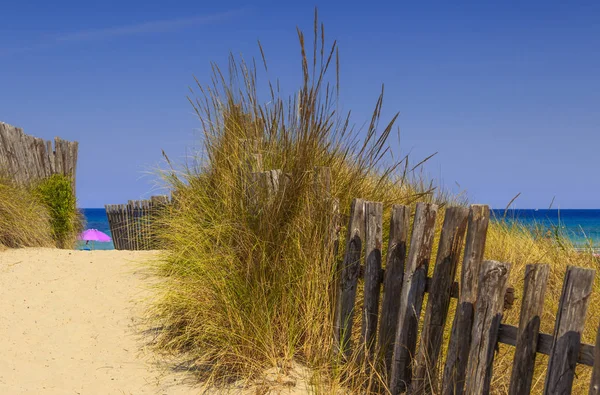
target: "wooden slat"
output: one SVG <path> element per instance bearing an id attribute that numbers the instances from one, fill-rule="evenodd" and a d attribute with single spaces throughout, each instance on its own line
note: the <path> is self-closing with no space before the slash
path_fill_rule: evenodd
<path id="1" fill-rule="evenodd" d="M 549 265 L 526 265 L 523 297 L 521 309 L 517 341 L 511 378 L 509 393 L 517 395 L 521 394 L 526 395 L 530 393 L 535 364 L 536 350 L 547 282 L 549 273 Z"/>
<path id="2" fill-rule="evenodd" d="M 596 337 L 595 347 L 594 352 L 593 367 L 593 371 L 589 389 L 589 395 L 600 395 L 600 326 L 599 326 Z"/>
<path id="3" fill-rule="evenodd" d="M 339 295 L 334 322 L 335 335 L 334 340 L 338 351 L 345 356 L 349 356 L 351 352 L 350 338 L 353 324 L 354 307 L 360 266 L 360 261 L 363 245 L 365 223 L 364 208 L 364 201 L 357 198 L 353 200 L 347 232 L 347 242 L 344 260 L 342 266 Z"/>
<path id="4" fill-rule="evenodd" d="M 52 141 L 48 141 L 25 134 L 22 129 L 0 122 L 0 170 L 17 183 L 23 185 L 28 185 L 56 173 L 62 174 L 72 177 L 73 185 L 73 192 L 75 192 L 75 174 L 77 158 L 78 143 L 66 141 L 55 137 L 55 149 L 52 148 Z"/>
<path id="5" fill-rule="evenodd" d="M 121 246 L 121 250 L 127 250 L 127 230 L 126 225 L 127 227 L 125 216 L 126 213 L 123 204 L 116 204 L 117 214 L 117 224 L 119 224 L 117 228 L 118 230 L 120 242 L 119 243 Z"/>
<path id="6" fill-rule="evenodd" d="M 115 233 L 116 223 L 113 209 L 113 205 L 107 204 L 105 207 L 106 214 L 108 221 L 115 249 L 119 249 L 117 245 L 117 241 L 115 238 Z"/>
<path id="7" fill-rule="evenodd" d="M 132 216 L 132 210 L 129 203 L 124 205 L 124 211 L 123 213 L 125 230 L 126 234 L 126 245 L 125 250 L 133 250 L 132 224 L 131 220 Z"/>
<path id="8" fill-rule="evenodd" d="M 580 345 L 581 333 L 583 329 L 594 278 L 595 270 L 575 267 L 568 267 L 565 277 L 555 325 L 554 336 L 547 371 L 544 394 L 567 394 L 571 392 Z"/>
<path id="9" fill-rule="evenodd" d="M 463 262 L 461 273 L 462 290 L 458 296 L 458 284 L 456 283 L 456 295 L 458 302 L 450 338 L 443 375 L 442 394 L 447 395 L 462 394 L 464 390 L 464 385 L 469 353 L 474 312 L 474 306 L 477 296 L 478 282 L 481 264 L 483 257 L 490 214 L 489 206 L 484 205 L 472 205 L 470 209 Z"/>
<path id="10" fill-rule="evenodd" d="M 381 282 L 380 272 L 382 263 L 382 226 L 383 204 L 378 202 L 365 202 L 365 261 L 364 294 L 363 315 L 362 319 L 361 336 L 362 346 L 367 358 L 372 362 L 375 352 L 377 328 Z"/>
<path id="11" fill-rule="evenodd" d="M 419 320 L 424 296 L 427 273 L 435 231 L 435 221 L 438 207 L 434 204 L 424 203 L 417 203 L 410 246 L 401 294 L 397 330 L 395 339 L 389 387 L 393 395 L 407 390 L 411 380 L 411 361 L 415 352 Z"/>
<path id="12" fill-rule="evenodd" d="M 497 341 L 498 329 L 502 318 L 503 298 L 506 288 L 510 264 L 494 261 L 484 261 L 478 282 L 478 291 L 471 337 L 471 342 L 468 360 L 465 387 L 465 394 L 472 395 L 488 394 L 490 390 L 494 349 Z"/>
<path id="13" fill-rule="evenodd" d="M 451 298 L 451 290 L 456 274 L 457 266 L 461 253 L 469 213 L 469 209 L 464 207 L 450 207 L 446 211 L 438 248 L 431 289 L 428 298 L 419 349 L 417 354 L 412 385 L 412 393 L 417 394 L 437 392 L 437 377 L 438 359 L 442 344 L 443 336 Z"/>
<path id="14" fill-rule="evenodd" d="M 410 207 L 399 205 L 393 205 L 390 223 L 390 229 L 389 240 L 386 259 L 386 266 L 384 280 L 384 290 L 380 320 L 380 324 L 378 342 L 380 352 L 384 354 L 384 361 L 388 377 L 390 372 L 393 349 L 393 343 L 398 321 L 398 316 L 404 271 L 404 266 L 406 259 L 407 245 L 407 241 L 410 225 Z"/>
<path id="15" fill-rule="evenodd" d="M 505 324 L 501 324 L 499 329 L 498 338 L 499 343 L 507 344 L 512 346 L 516 346 L 517 342 L 518 327 Z M 578 356 L 577 357 L 577 363 L 588 366 L 594 366 L 594 354 L 595 346 L 581 342 Z M 537 345 L 537 353 L 546 355 L 550 355 L 554 339 L 553 335 L 544 333 L 539 333 Z"/>

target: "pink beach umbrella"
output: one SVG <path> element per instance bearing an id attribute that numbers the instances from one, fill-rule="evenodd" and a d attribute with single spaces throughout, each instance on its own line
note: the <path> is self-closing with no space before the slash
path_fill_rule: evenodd
<path id="1" fill-rule="evenodd" d="M 88 229 L 80 234 L 79 237 L 80 240 L 89 241 L 108 242 L 112 241 L 110 237 L 104 233 L 96 229 Z"/>
<path id="2" fill-rule="evenodd" d="M 112 240 L 109 236 L 102 232 L 96 229 L 89 229 L 79 234 L 79 239 L 82 240 L 86 241 L 86 245 L 89 241 L 92 241 L 92 248 L 93 250 L 94 242 L 98 241 L 99 242 L 109 242 Z"/>

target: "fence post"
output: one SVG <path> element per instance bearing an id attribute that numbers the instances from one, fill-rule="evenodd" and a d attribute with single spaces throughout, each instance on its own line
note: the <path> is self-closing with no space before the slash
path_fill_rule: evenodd
<path id="1" fill-rule="evenodd" d="M 467 368 L 465 392 L 469 395 L 489 394 L 490 390 L 494 352 L 497 341 L 498 330 L 502 316 L 502 312 L 510 267 L 510 264 L 493 261 L 486 261 L 482 263 L 482 268 L 478 283 L 478 294 L 471 336 L 471 342 Z"/>
<path id="2" fill-rule="evenodd" d="M 543 309 L 547 281 L 549 273 L 549 265 L 544 264 L 526 266 L 523 298 L 521 308 L 516 348 L 515 352 L 509 392 L 512 395 L 526 395 L 530 393 L 535 364 L 535 362 L 541 317 Z"/>
<path id="3" fill-rule="evenodd" d="M 595 347 L 594 348 L 594 354 L 593 371 L 589 391 L 589 395 L 600 395 L 600 326 L 599 326 L 596 337 Z"/>
<path id="4" fill-rule="evenodd" d="M 342 266 L 339 296 L 337 303 L 336 312 L 334 320 L 334 341 L 336 345 L 337 351 L 345 356 L 349 356 L 351 352 L 350 338 L 352 329 L 355 299 L 360 268 L 360 261 L 362 249 L 365 225 L 364 206 L 364 201 L 357 198 L 353 200 L 347 232 L 347 242 L 344 260 Z"/>
<path id="5" fill-rule="evenodd" d="M 409 253 L 401 293 L 397 330 L 395 338 L 389 387 L 392 394 L 396 394 L 408 390 L 411 379 L 411 362 L 415 352 L 418 327 L 427 277 L 428 265 L 431 253 L 435 230 L 435 221 L 438 207 L 434 204 L 421 202 L 417 204 Z"/>
<path id="6" fill-rule="evenodd" d="M 436 388 L 438 360 L 443 338 L 443 334 L 451 297 L 451 292 L 456 274 L 457 264 L 460 257 L 470 209 L 462 207 L 450 207 L 446 211 L 436 259 L 435 266 L 426 308 L 424 322 L 419 349 L 416 357 L 415 372 L 412 384 L 412 393 L 418 394 L 425 393 L 432 393 Z"/>
<path id="7" fill-rule="evenodd" d="M 584 324 L 595 274 L 595 270 L 569 266 L 566 272 L 554 330 L 554 338 L 547 370 L 544 394 L 563 394 L 571 392 L 580 345 L 581 334 Z"/>
<path id="8" fill-rule="evenodd" d="M 443 375 L 442 395 L 459 395 L 463 393 L 470 345 L 475 302 L 477 295 L 477 288 L 481 264 L 483 258 L 490 215 L 490 211 L 488 205 L 471 205 L 470 209 L 464 254 L 462 266 L 459 297 L 452 329 Z"/>
<path id="9" fill-rule="evenodd" d="M 384 284 L 384 291 L 381 312 L 378 341 L 379 350 L 383 355 L 387 377 L 389 377 L 393 350 L 393 343 L 398 321 L 398 315 L 406 257 L 407 247 L 407 241 L 410 225 L 410 206 L 394 205 L 392 209 L 390 224 L 389 240 L 386 261 Z"/>
<path id="10" fill-rule="evenodd" d="M 380 292 L 381 278 L 382 238 L 382 224 L 383 204 L 378 202 L 365 202 L 365 258 L 363 319 L 362 323 L 361 334 L 362 347 L 365 352 L 367 360 L 373 361 L 375 351 Z"/>

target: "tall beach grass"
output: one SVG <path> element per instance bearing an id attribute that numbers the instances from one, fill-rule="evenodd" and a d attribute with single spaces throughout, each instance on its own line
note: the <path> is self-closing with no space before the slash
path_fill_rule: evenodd
<path id="1" fill-rule="evenodd" d="M 309 45 L 299 30 L 301 88 L 289 98 L 279 91 L 278 81 L 264 83 L 268 97 L 259 99 L 257 64 L 230 57 L 227 73 L 214 64 L 212 84 L 198 84 L 191 102 L 200 120 L 204 148 L 190 165 L 164 173 L 164 179 L 173 190 L 174 204 L 163 218 L 161 237 L 165 252 L 153 267 L 162 280 L 158 287 L 158 298 L 149 315 L 160 328 L 156 337 L 157 350 L 185 357 L 200 378 L 218 386 L 236 380 L 257 380 L 265 370 L 276 366 L 283 374 L 296 362 L 307 366 L 312 373 L 311 382 L 319 393 L 342 391 L 365 393 L 385 385 L 386 378 L 358 363 L 355 355 L 345 364 L 336 356 L 332 345 L 334 275 L 344 248 L 345 226 L 352 198 L 359 197 L 384 203 L 384 224 L 389 223 L 391 204 L 413 205 L 418 201 L 435 202 L 441 206 L 438 222 L 441 226 L 444 206 L 467 203 L 463 197 L 441 192 L 419 173 L 421 162 L 412 163 L 408 157 L 394 158 L 390 147 L 395 116 L 386 125 L 379 125 L 383 95 L 377 99 L 370 124 L 363 131 L 353 128 L 349 114 L 339 113 L 337 105 L 339 62 L 336 43 L 326 46 L 322 27 L 315 21 L 314 38 Z M 536 237 L 521 225 L 500 222 L 490 225 L 485 258 L 512 262 L 511 283 L 517 291 L 516 307 L 506 312 L 505 321 L 517 325 L 525 264 L 541 262 L 552 264 L 542 331 L 551 333 L 566 265 L 596 267 L 593 255 L 577 253 L 569 244 Z M 253 180 L 252 171 L 281 169 L 283 174 L 277 192 L 256 201 L 248 192 Z M 499 393 L 507 392 L 512 349 L 502 345 L 495 364 L 493 388 Z M 331 168 L 331 187 L 326 193 L 314 186 L 317 167 Z M 332 224 L 337 220 L 331 202 L 338 200 L 342 227 L 335 229 L 342 240 L 337 256 L 333 252 Z M 539 357 L 534 391 L 542 390 L 545 358 Z M 583 392 L 590 371 L 580 368 L 575 391 Z M 600 312 L 598 282 L 589 308 L 591 316 Z M 589 320 L 584 340 L 593 341 L 597 321 Z M 269 70 L 261 47 L 261 69 Z"/>

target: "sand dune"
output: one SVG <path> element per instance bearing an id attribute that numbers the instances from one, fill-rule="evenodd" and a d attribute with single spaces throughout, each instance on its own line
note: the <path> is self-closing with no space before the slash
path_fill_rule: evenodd
<path id="1" fill-rule="evenodd" d="M 149 293 L 143 287 L 149 283 L 136 263 L 153 256 L 154 252 L 114 251 L 69 251 L 65 250 L 28 248 L 24 249 L 0 251 L 0 394 L 196 394 L 204 391 L 192 386 L 184 373 L 175 373 L 157 363 L 152 354 L 144 351 L 144 341 L 139 334 L 141 313 L 144 299 Z"/>

